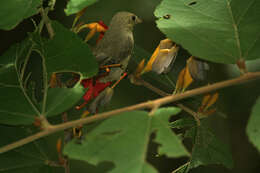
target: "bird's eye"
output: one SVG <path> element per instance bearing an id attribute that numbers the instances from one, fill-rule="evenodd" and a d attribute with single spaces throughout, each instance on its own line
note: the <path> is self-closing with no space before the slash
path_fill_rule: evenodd
<path id="1" fill-rule="evenodd" d="M 132 20 L 135 21 L 136 20 L 136 16 L 132 16 Z"/>

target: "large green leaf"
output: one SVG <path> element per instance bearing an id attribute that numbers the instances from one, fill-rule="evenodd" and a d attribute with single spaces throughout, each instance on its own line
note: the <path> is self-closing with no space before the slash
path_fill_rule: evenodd
<path id="1" fill-rule="evenodd" d="M 38 113 L 33 109 L 32 104 L 29 103 L 20 87 L 1 87 L 0 85 L 0 91 L 1 95 L 0 100 L 1 104 L 0 109 L 0 123 L 12 125 L 27 124 L 31 124 L 34 122 L 34 118 Z"/>
<path id="2" fill-rule="evenodd" d="M 17 44 L 11 47 L 4 55 L 0 57 L 0 94 L 1 92 L 0 101 L 1 102 L 0 109 L 1 116 L 0 117 L 0 123 L 13 125 L 24 124 L 30 124 L 34 121 L 34 117 L 38 114 L 39 116 L 39 112 L 37 109 L 32 103 L 28 97 L 26 98 L 25 90 L 21 89 L 20 81 L 18 75 L 18 71 L 20 71 L 18 65 L 19 65 L 18 61 L 27 53 L 32 45 L 27 40 L 19 44 Z"/>
<path id="3" fill-rule="evenodd" d="M 38 105 L 35 101 L 33 93 L 28 94 L 28 89 L 24 83 L 30 73 L 34 73 L 34 71 L 30 71 L 26 73 L 22 73 L 21 66 L 28 64 L 32 56 L 32 51 L 35 55 L 40 56 L 39 61 L 39 65 L 43 62 L 43 66 L 46 71 L 48 78 L 46 82 L 50 81 L 50 77 L 53 72 L 74 72 L 82 74 L 85 76 L 90 77 L 96 74 L 97 70 L 97 64 L 87 44 L 83 43 L 78 36 L 56 22 L 53 22 L 53 27 L 56 34 L 52 40 L 46 40 L 45 38 L 41 38 L 37 33 L 31 33 L 28 39 L 19 44 L 13 46 L 0 58 L 0 88 L 2 95 L 0 98 L 1 103 L 0 110 L 1 114 L 0 123 L 15 125 L 22 124 L 31 124 L 34 120 L 35 116 L 42 114 L 47 116 L 56 115 L 69 109 L 80 100 L 84 93 L 84 88 L 78 83 L 72 88 L 51 88 L 47 90 L 44 90 L 47 99 L 43 99 L 42 105 L 44 109 L 39 110 Z M 21 74 L 25 74 L 22 79 Z M 29 66 L 28 69 L 32 69 Z"/>
<path id="4" fill-rule="evenodd" d="M 50 40 L 43 44 L 44 55 L 47 72 L 49 77 L 54 72 L 71 72 L 82 73 L 86 77 L 91 77 L 96 74 L 98 70 L 98 66 L 96 60 L 87 44 L 82 41 L 77 35 L 57 22 L 53 21 L 52 25 L 54 29 L 55 33 L 54 39 Z"/>
<path id="5" fill-rule="evenodd" d="M 260 97 L 259 97 L 256 102 L 252 110 L 252 112 L 249 119 L 246 131 L 247 131 L 247 136 L 248 134 L 249 139 L 251 142 L 258 150 L 260 153 L 260 125 L 259 127 L 260 121 Z"/>
<path id="6" fill-rule="evenodd" d="M 194 144 L 192 153 L 190 167 L 188 168 L 193 168 L 197 167 L 201 165 L 216 164 L 221 164 L 228 168 L 232 168 L 233 166 L 232 154 L 231 153 L 228 146 L 215 137 L 215 136 L 207 126 L 206 121 L 201 121 L 201 125 L 198 127 L 192 129 L 196 131 L 195 132 Z"/>
<path id="7" fill-rule="evenodd" d="M 157 17 L 161 17 L 157 21 L 157 25 L 162 32 L 166 34 L 167 37 L 180 44 L 193 55 L 211 61 L 225 63 L 235 63 L 238 59 L 250 60 L 259 58 L 260 51 L 258 48 L 260 45 L 260 32 L 259 34 L 260 26 L 260 1 L 252 0 L 245 1 L 243 0 L 222 0 L 214 1 L 202 0 L 193 2 L 192 0 L 163 0 L 154 13 Z M 170 16 L 170 18 L 162 18 L 166 15 Z"/>
<path id="8" fill-rule="evenodd" d="M 158 154 L 161 155 L 165 154 L 166 155 L 170 157 L 178 157 L 188 155 L 188 152 L 186 151 L 178 137 L 173 133 L 169 126 L 169 118 L 173 115 L 177 114 L 181 110 L 174 107 L 170 107 L 168 108 L 162 108 L 157 110 L 150 120 L 151 120 L 151 132 L 156 132 L 156 136 L 154 140 L 156 142 L 161 145 L 158 149 Z"/>
<path id="9" fill-rule="evenodd" d="M 0 29 L 3 29 L 8 30 L 12 29 L 17 25 L 24 19 L 29 17 L 37 13 L 38 13 L 38 7 L 41 5 L 42 1 L 40 0 L 2 0 L 0 3 Z"/>
<path id="10" fill-rule="evenodd" d="M 68 15 L 70 15 L 78 12 L 84 8 L 91 5 L 99 0 L 70 0 L 67 5 L 66 10 L 65 8 L 65 13 Z"/>
<path id="11" fill-rule="evenodd" d="M 189 155 L 185 148 L 179 140 L 177 136 L 172 132 L 168 125 L 168 120 L 170 116 L 178 113 L 179 109 L 171 107 L 173 108 L 164 108 L 157 110 L 153 116 L 147 114 L 149 113 L 142 111 L 136 111 L 123 113 L 117 116 L 108 119 L 103 122 L 97 127 L 87 134 L 85 138 L 82 142 L 82 144 L 78 144 L 72 141 L 65 146 L 64 153 L 74 159 L 83 160 L 95 165 L 103 161 L 111 161 L 115 163 L 115 168 L 110 173 L 120 173 L 124 172 L 126 173 L 157 172 L 155 169 L 148 165 L 146 159 L 146 154 L 151 133 L 155 131 L 156 135 L 155 142 L 160 143 L 159 154 L 164 154 L 169 157 L 174 157 L 187 156 Z"/>
<path id="12" fill-rule="evenodd" d="M 48 91 L 46 110 L 45 115 L 48 116 L 56 115 L 65 111 L 71 108 L 81 99 L 84 94 L 84 88 L 78 83 L 77 85 L 72 88 L 50 88 Z"/>
<path id="13" fill-rule="evenodd" d="M 51 166 L 51 163 L 53 163 L 53 155 L 50 151 L 48 147 L 49 147 L 44 138 L 39 140 L 31 143 L 5 153 L 0 154 L 0 173 L 29 173 L 27 172 L 36 173 L 48 173 L 57 172 L 62 169 L 55 166 Z M 17 140 L 25 137 L 32 134 L 30 130 L 25 128 L 21 128 L 4 126 L 0 126 L 0 131 L 5 133 L 1 133 L 1 138 L 5 140 L 0 140 L 0 147 L 1 147 Z M 55 148 L 55 146 L 52 147 Z"/>

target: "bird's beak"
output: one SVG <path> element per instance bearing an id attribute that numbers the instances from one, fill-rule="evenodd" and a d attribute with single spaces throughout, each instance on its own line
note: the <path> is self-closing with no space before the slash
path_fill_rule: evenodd
<path id="1" fill-rule="evenodd" d="M 137 18 L 136 23 L 136 24 L 144 22 L 139 18 Z"/>

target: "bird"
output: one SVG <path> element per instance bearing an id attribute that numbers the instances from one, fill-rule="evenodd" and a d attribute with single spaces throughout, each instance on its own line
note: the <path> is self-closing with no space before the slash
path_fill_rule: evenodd
<path id="1" fill-rule="evenodd" d="M 104 37 L 101 39 L 93 50 L 93 55 L 95 56 L 98 63 L 100 67 L 105 66 L 103 65 L 120 64 L 120 68 L 111 68 L 111 69 L 108 75 L 101 79 L 101 82 L 107 82 L 117 80 L 121 77 L 121 74 L 125 71 L 132 54 L 133 49 L 134 45 L 133 30 L 136 24 L 142 23 L 142 20 L 136 15 L 130 12 L 122 11 L 116 13 L 112 18 L 107 31 L 105 32 Z"/>

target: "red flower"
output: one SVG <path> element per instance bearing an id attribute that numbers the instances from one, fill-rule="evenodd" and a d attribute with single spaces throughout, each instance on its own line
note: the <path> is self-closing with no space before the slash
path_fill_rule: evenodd
<path id="1" fill-rule="evenodd" d="M 103 26 L 106 31 L 108 29 L 108 27 L 104 22 L 100 20 L 98 23 L 100 26 L 101 24 L 102 28 Z M 105 33 L 104 31 L 101 31 L 98 38 L 96 42 L 97 43 L 102 39 Z"/>
<path id="2" fill-rule="evenodd" d="M 81 81 L 81 85 L 85 88 L 89 88 L 88 89 L 84 95 L 83 98 L 86 101 L 81 105 L 76 107 L 76 109 L 80 109 L 84 106 L 91 100 L 97 97 L 99 94 L 100 93 L 106 88 L 111 85 L 112 82 L 109 82 L 105 83 L 99 82 L 99 79 L 101 78 L 91 78 L 89 79 L 84 79 Z"/>

